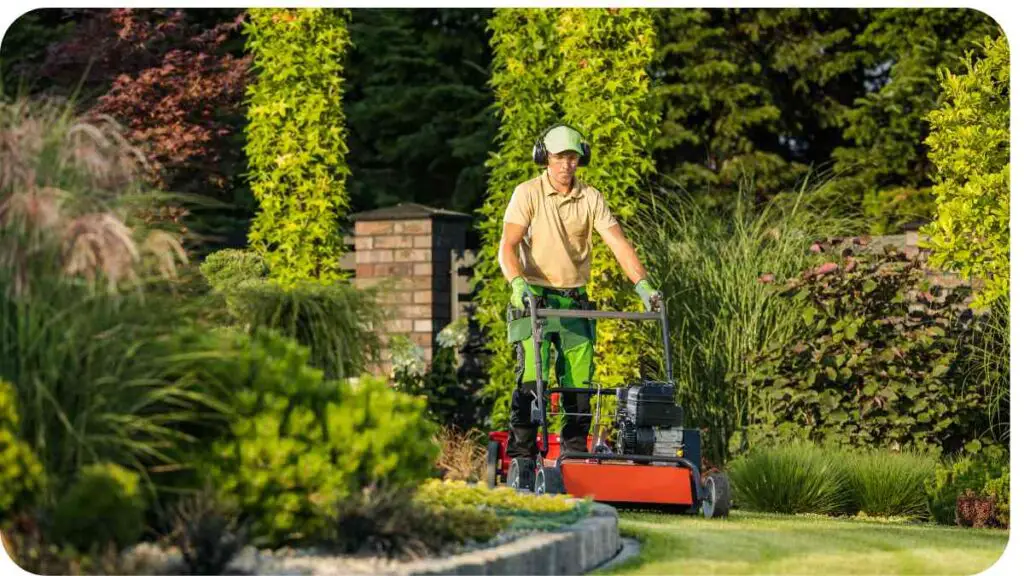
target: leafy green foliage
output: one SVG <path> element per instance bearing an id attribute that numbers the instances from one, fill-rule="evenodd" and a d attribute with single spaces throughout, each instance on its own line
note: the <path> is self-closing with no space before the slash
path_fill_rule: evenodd
<path id="1" fill-rule="evenodd" d="M 66 18 L 66 9 L 56 9 L 48 8 L 32 10 L 18 17 L 4 33 L 0 47 L 0 90 L 8 96 L 21 94 L 35 87 L 29 85 L 34 80 L 30 72 L 44 60 L 48 46 L 65 38 L 75 30 L 75 22 Z"/>
<path id="2" fill-rule="evenodd" d="M 840 514 L 849 511 L 851 497 L 849 484 L 845 476 L 844 457 L 838 453 L 824 450 L 810 443 L 796 442 L 768 448 L 757 448 L 730 463 L 728 474 L 739 506 L 762 512 Z"/>
<path id="3" fill-rule="evenodd" d="M 957 524 L 957 501 L 969 491 L 995 500 L 995 515 L 998 526 L 1009 527 L 1009 450 L 998 445 L 991 445 L 980 450 L 980 443 L 969 446 L 974 452 L 969 451 L 946 458 L 926 484 L 929 511 L 932 519 L 941 524 Z"/>
<path id="4" fill-rule="evenodd" d="M 800 437 L 816 440 L 836 440 L 843 445 L 930 448 L 952 451 L 973 436 L 983 413 L 983 399 L 973 386 L 957 390 L 958 340 L 970 329 L 960 316 L 968 311 L 964 302 L 969 291 L 965 286 L 944 290 L 926 282 L 920 256 L 912 258 L 888 245 L 882 255 L 855 255 L 848 249 L 838 262 L 829 261 L 790 280 L 778 288 L 803 318 L 804 327 L 796 337 L 777 341 L 751 359 L 755 369 L 740 379 L 757 392 L 756 404 L 751 407 L 751 436 Z"/>
<path id="5" fill-rule="evenodd" d="M 760 200 L 788 190 L 814 166 L 828 162 L 831 149 L 842 141 L 835 116 L 850 105 L 862 88 L 858 63 L 862 55 L 854 40 L 869 18 L 864 10 L 794 9 L 667 9 L 655 11 L 658 43 L 655 61 L 655 91 L 661 112 L 661 126 L 654 146 L 660 183 L 679 188 L 696 201 L 713 206 L 726 204 L 737 186 L 744 186 Z"/>
<path id="6" fill-rule="evenodd" d="M 468 212 L 480 206 L 487 184 L 485 166 L 497 123 L 490 109 L 493 97 L 487 87 L 491 57 L 486 28 L 491 9 L 441 8 L 412 9 L 354 9 L 350 26 L 352 46 L 346 67 L 345 115 L 349 126 L 347 161 L 353 173 L 347 182 L 353 210 L 365 210 L 402 202 L 414 202 Z"/>
<path id="7" fill-rule="evenodd" d="M 19 420 L 14 386 L 0 378 L 0 483 L 4 488 L 0 496 L 0 521 L 29 504 L 38 496 L 42 489 L 44 474 L 42 466 L 28 445 L 18 438 Z"/>
<path id="8" fill-rule="evenodd" d="M 54 508 L 51 531 L 54 541 L 69 543 L 82 551 L 103 547 L 112 542 L 120 549 L 136 542 L 143 534 L 146 502 L 141 489 L 138 474 L 112 463 L 99 463 L 83 467 L 68 489 L 57 502 Z"/>
<path id="9" fill-rule="evenodd" d="M 344 248 L 337 220 L 349 206 L 344 182 L 350 172 L 344 160 L 348 150 L 342 101 L 344 94 L 343 60 L 350 42 L 347 27 L 348 11 L 331 9 L 253 9 L 245 28 L 247 49 L 252 52 L 258 80 L 247 88 L 248 116 L 246 154 L 248 158 L 253 194 L 260 206 L 249 233 L 250 246 L 265 258 L 272 277 L 286 284 L 301 280 L 334 280 L 340 278 L 339 259 Z"/>
<path id="10" fill-rule="evenodd" d="M 985 36 L 996 34 L 998 24 L 982 11 L 964 9 L 894 9 L 871 10 L 871 21 L 855 41 L 866 52 L 859 64 L 866 72 L 867 92 L 860 90 L 854 105 L 839 113 L 845 142 L 833 150 L 836 196 L 862 199 L 864 211 L 874 220 L 873 233 L 888 233 L 905 224 L 926 221 L 934 209 L 927 200 L 932 172 L 924 141 L 928 133 L 925 116 L 938 105 L 940 87 L 935 78 L 935 69 L 952 67 L 960 61 L 964 50 Z M 892 210 L 898 204 L 901 211 L 912 205 L 920 207 L 909 213 Z"/>
<path id="11" fill-rule="evenodd" d="M 705 206 L 699 199 L 685 198 L 673 193 L 655 197 L 641 207 L 631 229 L 648 254 L 654 255 L 647 264 L 652 275 L 661 280 L 669 315 L 673 369 L 687 425 L 701 429 L 704 454 L 715 463 L 727 461 L 734 432 L 747 426 L 748 406 L 755 391 L 731 378 L 730 374 L 747 374 L 755 367 L 750 355 L 765 349 L 771 342 L 791 340 L 801 322 L 800 314 L 765 283 L 757 281 L 760 274 L 788 278 L 817 260 L 806 248 L 817 237 L 848 233 L 857 229 L 858 223 L 821 214 L 811 206 L 816 190 L 792 196 L 780 195 L 759 208 L 746 199 L 751 192 L 743 189 L 727 215 Z M 644 332 L 648 374 L 655 375 L 663 363 L 661 333 L 658 326 Z"/>
<path id="12" fill-rule="evenodd" d="M 985 285 L 976 301 L 976 306 L 984 306 L 1009 294 L 1010 198 L 1009 128 L 1010 124 L 1009 91 L 1009 47 L 1005 35 L 996 39 L 986 38 L 979 58 L 974 60 L 972 51 L 963 59 L 964 74 L 956 75 L 947 68 L 941 76 L 942 104 L 927 115 L 931 130 L 925 141 L 929 148 L 929 158 L 936 165 L 937 180 L 934 190 L 937 212 L 935 220 L 922 230 L 929 235 L 926 245 L 932 252 L 932 263 L 940 267 L 957 271 L 965 279 L 982 279 Z"/>
<path id="13" fill-rule="evenodd" d="M 400 485 L 421 480 L 431 473 L 437 449 L 433 442 L 433 425 L 424 417 L 422 401 L 391 390 L 384 381 L 365 378 L 354 384 L 324 380 L 321 372 L 308 366 L 308 352 L 294 341 L 261 329 L 251 339 L 239 335 L 230 354 L 211 359 L 202 371 L 212 381 L 230 383 L 246 378 L 233 388 L 235 414 L 228 437 L 214 443 L 206 468 L 222 497 L 238 506 L 246 519 L 252 522 L 252 537 L 263 544 L 278 545 L 290 541 L 309 541 L 323 536 L 338 500 L 376 481 Z"/>
<path id="14" fill-rule="evenodd" d="M 428 367 L 420 359 L 418 346 L 406 338 L 394 337 L 389 346 L 394 374 L 393 381 L 397 390 L 409 394 L 424 397 L 427 403 L 427 412 L 434 421 L 441 425 L 454 427 L 463 430 L 469 430 L 478 424 L 488 408 L 480 401 L 478 382 L 460 373 L 456 352 L 466 343 L 468 324 L 463 319 L 447 326 L 437 335 L 435 351 Z"/>
<path id="15" fill-rule="evenodd" d="M 930 457 L 909 452 L 894 452 L 876 449 L 862 452 L 848 452 L 844 464 L 847 468 L 847 479 L 850 484 L 853 509 L 869 516 L 892 517 L 904 517 L 923 519 L 928 517 L 928 497 L 922 486 L 935 475 L 935 461 Z"/>

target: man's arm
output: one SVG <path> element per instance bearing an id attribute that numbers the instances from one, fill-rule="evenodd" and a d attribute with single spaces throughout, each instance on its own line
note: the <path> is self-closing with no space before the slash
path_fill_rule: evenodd
<path id="1" fill-rule="evenodd" d="M 599 230 L 599 234 L 612 251 L 616 259 L 626 274 L 632 285 L 647 277 L 647 272 L 629 241 L 625 236 L 620 224 L 615 224 L 610 227 Z"/>
<path id="2" fill-rule="evenodd" d="M 500 242 L 498 255 L 499 263 L 506 280 L 510 282 L 517 277 L 522 276 L 522 271 L 516 250 L 519 244 L 524 238 L 527 228 L 517 224 L 504 222 L 503 233 Z"/>

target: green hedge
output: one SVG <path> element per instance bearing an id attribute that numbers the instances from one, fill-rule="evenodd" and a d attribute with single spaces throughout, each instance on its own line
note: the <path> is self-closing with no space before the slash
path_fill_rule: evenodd
<path id="1" fill-rule="evenodd" d="M 345 184 L 349 171 L 344 159 L 347 152 L 344 107 L 344 58 L 350 42 L 347 24 L 349 14 L 345 9 L 253 9 L 245 26 L 246 48 L 252 54 L 258 80 L 247 89 L 246 153 L 253 193 L 260 207 L 249 233 L 250 246 L 265 257 L 272 276 L 286 284 L 299 280 L 340 278 L 340 258 L 345 248 L 337 219 L 349 207 Z"/>

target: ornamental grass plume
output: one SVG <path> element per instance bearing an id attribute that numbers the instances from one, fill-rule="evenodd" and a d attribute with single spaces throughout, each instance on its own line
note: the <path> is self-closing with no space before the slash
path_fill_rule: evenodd
<path id="1" fill-rule="evenodd" d="M 175 277 L 178 264 L 188 259 L 179 239 L 165 230 L 153 229 L 142 223 L 144 211 L 153 207 L 161 196 L 145 187 L 148 166 L 141 151 L 125 139 L 122 128 L 109 117 L 76 117 L 70 105 L 53 100 L 34 101 L 24 100 L 0 102 L 0 264 L 12 274 L 8 296 L 21 297 L 31 290 L 33 281 L 50 280 L 54 272 L 66 279 L 83 279 L 89 286 L 105 282 L 110 291 L 154 273 L 165 278 Z"/>

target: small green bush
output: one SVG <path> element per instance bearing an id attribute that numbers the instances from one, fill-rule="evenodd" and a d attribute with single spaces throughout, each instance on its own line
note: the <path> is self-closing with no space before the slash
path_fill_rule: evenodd
<path id="1" fill-rule="evenodd" d="M 928 498 L 923 488 L 926 481 L 934 475 L 935 461 L 928 456 L 912 453 L 898 453 L 882 450 L 873 450 L 864 452 L 848 452 L 846 458 L 846 477 L 850 484 L 853 509 L 869 516 L 891 517 L 898 516 L 922 519 L 928 517 Z"/>
<path id="2" fill-rule="evenodd" d="M 271 331 L 260 330 L 250 339 L 240 334 L 238 358 L 215 359 L 207 373 L 224 382 L 238 382 L 233 399 L 236 416 L 227 437 L 215 442 L 206 470 L 224 498 L 233 501 L 251 524 L 251 537 L 256 541 L 274 546 L 289 542 L 316 540 L 329 528 L 337 501 L 376 481 L 399 485 L 421 481 L 432 473 L 437 453 L 434 425 L 425 417 L 423 401 L 391 390 L 383 380 L 365 378 L 355 383 L 324 380 L 322 372 L 307 365 L 308 351 L 294 341 Z"/>
<path id="3" fill-rule="evenodd" d="M 18 438 L 18 416 L 15 391 L 12 385 L 0 378 L 0 486 L 4 487 L 0 493 L 0 522 L 34 499 L 42 489 L 44 476 L 42 465 L 28 445 Z"/>
<path id="4" fill-rule="evenodd" d="M 143 533 L 146 501 L 140 488 L 140 480 L 136 473 L 112 463 L 101 463 L 83 467 L 66 492 L 59 498 L 54 508 L 51 532 L 53 542 L 70 544 L 81 551 L 101 549 L 112 542 L 120 549 L 137 542 Z"/>
<path id="5" fill-rule="evenodd" d="M 931 519 L 937 523 L 953 525 L 957 523 L 957 500 L 969 491 L 975 494 L 995 499 L 995 513 L 998 526 L 1009 527 L 1009 452 L 999 445 L 991 445 L 980 451 L 963 453 L 947 458 L 935 468 L 933 477 L 926 483 L 926 492 L 928 499 L 928 507 Z"/>
<path id="6" fill-rule="evenodd" d="M 837 452 L 827 451 L 809 443 L 797 442 L 776 447 L 756 449 L 729 464 L 728 474 L 739 506 L 758 511 L 788 513 L 840 514 L 850 511 L 852 497 L 846 476 L 843 455 Z"/>
<path id="7" fill-rule="evenodd" d="M 247 282 L 264 279 L 268 276 L 269 270 L 262 256 L 252 251 L 233 249 L 225 249 L 213 253 L 206 257 L 200 267 L 200 271 L 212 289 L 220 291 L 229 291 Z"/>

